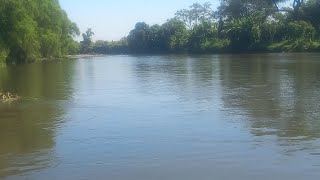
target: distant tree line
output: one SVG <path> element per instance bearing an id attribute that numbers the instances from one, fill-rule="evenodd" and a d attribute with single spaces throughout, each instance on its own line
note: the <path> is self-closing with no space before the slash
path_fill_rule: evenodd
<path id="1" fill-rule="evenodd" d="M 212 5 L 208 3 L 201 4 L 195 3 L 188 8 L 177 11 L 174 17 L 161 25 L 149 25 L 143 22 L 138 22 L 128 36 L 118 41 L 109 42 L 107 41 L 101 41 L 91 42 L 90 48 L 87 48 L 86 37 L 82 43 L 81 53 L 87 53 L 89 52 L 102 54 L 115 53 L 171 53 L 183 52 L 206 53 L 237 52 L 270 52 L 293 51 L 320 51 L 320 0 L 221 0 L 220 6 L 215 10 L 212 9 Z M 283 4 L 289 4 L 291 5 L 283 8 Z"/>
<path id="2" fill-rule="evenodd" d="M 92 41 L 92 37 L 94 34 L 94 33 L 90 27 L 86 32 L 82 34 L 83 39 L 80 43 L 80 53 L 83 54 L 118 54 L 129 53 L 128 49 L 128 45 L 126 37 L 123 38 L 118 41 L 110 41 L 112 42 L 107 41 L 99 40 L 95 42 Z"/>
<path id="3" fill-rule="evenodd" d="M 177 11 L 174 17 L 161 25 L 149 25 L 143 22 L 138 22 L 128 36 L 118 41 L 97 41 L 93 42 L 92 37 L 95 33 L 90 29 L 82 34 L 83 40 L 79 43 L 73 39 L 80 35 L 77 25 L 69 20 L 67 14 L 61 8 L 58 0 L 0 0 L 0 62 L 11 63 L 19 63 L 32 62 L 39 59 L 61 57 L 68 54 L 76 54 L 80 53 L 87 54 L 94 53 L 99 54 L 144 53 L 174 53 L 185 52 L 202 53 L 247 52 L 320 51 L 320 0 L 220 0 L 220 6 L 214 11 L 210 3 L 199 4 L 195 3 L 188 8 Z M 285 8 L 280 3 L 291 4 Z"/>
<path id="4" fill-rule="evenodd" d="M 43 58 L 60 57 L 67 54 L 75 54 L 79 52 L 79 43 L 75 42 L 73 38 L 79 35 L 80 33 L 77 25 L 69 20 L 66 12 L 61 9 L 58 0 L 0 0 L 0 62 L 11 63 L 22 63 L 35 61 Z"/>

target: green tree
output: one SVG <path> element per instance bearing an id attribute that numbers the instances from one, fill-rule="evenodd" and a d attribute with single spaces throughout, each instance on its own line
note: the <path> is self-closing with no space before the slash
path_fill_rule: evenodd
<path id="1" fill-rule="evenodd" d="M 149 45 L 152 50 L 152 51 L 157 52 L 161 52 L 166 51 L 166 40 L 164 38 L 165 34 L 164 29 L 159 25 L 157 24 L 150 27 L 151 35 L 151 36 L 149 40 Z"/>
<path id="2" fill-rule="evenodd" d="M 301 17 L 302 20 L 310 22 L 317 30 L 319 33 L 320 31 L 320 0 L 308 0 L 302 8 Z"/>
<path id="3" fill-rule="evenodd" d="M 212 4 L 208 2 L 207 2 L 202 5 L 198 3 L 195 3 L 190 6 L 189 5 L 189 9 L 183 9 L 176 12 L 175 17 L 177 19 L 183 22 L 188 29 L 192 29 L 200 23 L 204 21 L 209 22 L 213 22 L 214 20 L 214 12 L 212 9 Z"/>
<path id="4" fill-rule="evenodd" d="M 194 27 L 190 34 L 188 41 L 188 49 L 191 51 L 205 51 L 211 47 L 213 41 L 218 38 L 218 28 L 216 23 L 204 22 L 202 22 L 202 23 Z"/>
<path id="5" fill-rule="evenodd" d="M 109 49 L 108 53 L 113 54 L 127 54 L 129 51 L 128 45 L 128 41 L 127 37 L 124 37 L 122 38 L 118 41 L 113 41 L 109 43 Z"/>
<path id="6" fill-rule="evenodd" d="M 96 41 L 93 45 L 93 52 L 99 54 L 107 54 L 107 53 L 109 49 L 109 42 L 107 41 L 100 40 Z"/>
<path id="7" fill-rule="evenodd" d="M 0 46 L 0 54 L 1 61 L 5 61 L 7 63 L 18 63 L 31 62 L 42 58 L 53 57 L 58 57 L 69 53 L 69 48 L 64 48 L 74 43 L 73 37 L 78 34 L 78 29 L 75 23 L 72 23 L 68 18 L 66 13 L 61 8 L 58 0 L 27 0 L 23 1 L 19 0 L 0 0 Z"/>
<path id="8" fill-rule="evenodd" d="M 135 27 L 130 33 L 128 37 L 128 42 L 129 48 L 134 52 L 139 52 L 137 53 L 146 52 L 150 49 L 150 44 L 149 44 L 151 37 L 151 31 L 149 25 L 144 22 L 138 22 L 135 26 Z"/>
<path id="9" fill-rule="evenodd" d="M 226 32 L 227 35 L 230 40 L 231 46 L 233 51 L 245 51 L 253 48 L 252 45 L 259 42 L 261 35 L 261 24 L 260 22 L 256 20 L 258 16 L 258 15 L 254 16 L 250 16 L 238 19 L 234 19 L 227 25 Z"/>
<path id="10" fill-rule="evenodd" d="M 84 54 L 93 53 L 92 47 L 93 43 L 92 41 L 92 37 L 94 34 L 94 33 L 91 28 L 88 28 L 86 32 L 82 34 L 83 39 L 84 40 L 80 42 L 81 46 L 81 48 L 80 53 Z"/>
<path id="11" fill-rule="evenodd" d="M 221 17 L 230 21 L 233 19 L 238 19 L 243 18 L 254 15 L 255 13 L 259 12 L 265 15 L 265 17 L 266 17 L 274 13 L 281 11 L 287 11 L 279 8 L 279 3 L 281 3 L 286 1 L 288 0 L 221 0 L 221 3 L 216 14 L 217 17 Z"/>
<path id="12" fill-rule="evenodd" d="M 166 51 L 181 51 L 185 49 L 187 44 L 188 36 L 188 32 L 183 22 L 179 20 L 174 18 L 169 20 L 161 26 L 162 32 L 163 33 L 162 38 L 164 41 Z"/>

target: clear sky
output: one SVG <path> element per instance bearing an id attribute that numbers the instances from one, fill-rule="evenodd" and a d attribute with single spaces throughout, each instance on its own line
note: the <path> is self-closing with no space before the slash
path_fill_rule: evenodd
<path id="1" fill-rule="evenodd" d="M 215 8 L 219 4 L 219 0 L 59 0 L 62 7 L 67 13 L 69 17 L 72 21 L 76 22 L 82 33 L 88 28 L 92 28 L 95 34 L 94 39 L 97 40 L 118 40 L 122 37 L 127 36 L 130 30 L 134 28 L 135 23 L 143 21 L 151 25 L 154 24 L 162 24 L 168 19 L 174 17 L 175 11 L 186 8 L 196 2 L 200 3 L 211 2 Z"/>

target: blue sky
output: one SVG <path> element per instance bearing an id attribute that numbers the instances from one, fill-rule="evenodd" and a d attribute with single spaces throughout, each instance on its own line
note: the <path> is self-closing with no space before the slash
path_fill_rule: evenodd
<path id="1" fill-rule="evenodd" d="M 181 9 L 186 8 L 195 2 L 202 3 L 211 2 L 215 8 L 219 4 L 219 0 L 148 0 L 60 0 L 60 3 L 63 9 L 67 12 L 70 19 L 78 24 L 79 27 L 82 33 L 88 28 L 92 28 L 95 35 L 94 40 L 118 40 L 122 37 L 126 36 L 134 26 L 136 22 L 143 21 L 151 25 L 154 24 L 162 24 L 168 19 L 174 16 L 175 12 Z"/>

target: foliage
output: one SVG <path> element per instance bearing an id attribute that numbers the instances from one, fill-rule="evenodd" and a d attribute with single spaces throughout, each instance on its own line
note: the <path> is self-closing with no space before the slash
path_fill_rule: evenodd
<path id="1" fill-rule="evenodd" d="M 94 43 L 93 46 L 92 50 L 94 54 L 124 54 L 128 53 L 128 47 L 127 38 L 125 37 L 117 41 L 110 41 L 112 42 L 107 41 L 99 40 Z"/>
<path id="2" fill-rule="evenodd" d="M 300 38 L 310 40 L 314 38 L 315 34 L 315 29 L 310 23 L 303 21 L 296 21 L 292 22 L 289 22 L 287 28 L 287 38 L 289 39 Z"/>
<path id="3" fill-rule="evenodd" d="M 92 37 L 94 34 L 94 33 L 91 28 L 88 28 L 86 32 L 82 34 L 83 39 L 84 40 L 80 42 L 80 48 L 81 46 L 80 53 L 84 54 L 88 54 L 88 53 L 92 52 L 92 46 L 93 42 L 92 41 Z"/>
<path id="4" fill-rule="evenodd" d="M 66 51 L 68 52 L 67 54 L 71 55 L 75 55 L 80 53 L 80 43 L 71 39 L 70 38 L 69 42 L 66 47 Z"/>
<path id="5" fill-rule="evenodd" d="M 68 46 L 71 48 L 74 42 L 73 37 L 79 33 L 79 30 L 76 25 L 69 20 L 66 13 L 61 8 L 58 0 L 0 0 L 0 57 L 0 61 L 8 63 L 18 63 L 31 62 L 41 58 L 54 57 L 58 57 L 69 53 L 70 49 L 64 47 Z"/>
<path id="6" fill-rule="evenodd" d="M 292 7 L 280 7 L 279 4 L 290 0 L 221 0 L 221 4 L 216 11 L 213 11 L 210 3 L 201 4 L 197 3 L 192 4 L 188 9 L 178 10 L 174 17 L 161 25 L 156 24 L 151 26 L 144 22 L 138 22 L 128 36 L 120 41 L 96 41 L 93 45 L 91 52 L 102 54 L 119 53 L 140 53 L 177 52 L 186 51 L 195 53 L 212 52 L 244 52 L 267 51 L 313 51 L 320 50 L 319 43 L 320 29 L 319 12 L 320 3 L 316 0 L 310 0 L 306 1 L 298 0 L 292 0 Z M 294 13 L 298 7 L 299 19 L 295 18 Z"/>
<path id="7" fill-rule="evenodd" d="M 125 54 L 129 52 L 128 47 L 128 42 L 126 37 L 124 37 L 118 41 L 113 41 L 109 43 L 109 53 L 112 54 Z"/>
<path id="8" fill-rule="evenodd" d="M 150 26 L 143 22 L 137 23 L 135 27 L 130 33 L 128 37 L 128 45 L 131 52 L 139 53 L 152 52 L 161 52 L 176 51 L 180 51 L 184 49 L 186 45 L 187 41 L 187 30 L 183 22 L 179 20 L 175 19 L 170 19 L 165 23 L 161 26 L 157 25 Z"/>
<path id="9" fill-rule="evenodd" d="M 320 48 L 320 43 L 310 40 L 306 40 L 302 38 L 298 38 L 300 39 L 290 40 L 285 40 L 278 43 L 275 43 L 269 46 L 269 50 L 271 51 L 280 52 L 287 51 L 285 52 L 292 51 L 298 52 L 313 51 L 318 51 Z"/>
<path id="10" fill-rule="evenodd" d="M 247 17 L 252 15 L 258 12 L 265 14 L 266 16 L 272 14 L 272 13 L 280 10 L 278 4 L 282 2 L 285 2 L 287 0 L 221 0 L 221 4 L 218 8 L 218 11 L 216 12 L 216 16 L 225 18 L 228 21 L 235 19 L 239 19 Z"/>
<path id="11" fill-rule="evenodd" d="M 221 0 L 221 4 L 216 11 L 212 10 L 210 2 L 202 4 L 196 3 L 192 4 L 189 8 L 177 11 L 174 18 L 170 19 L 162 25 L 149 25 L 144 22 L 137 23 L 126 39 L 122 39 L 125 43 L 119 46 L 121 50 L 116 50 L 113 45 L 119 42 L 96 41 L 93 46 L 94 53 L 140 53 L 177 52 L 186 51 L 194 53 L 219 52 L 245 52 L 268 51 L 320 51 L 320 22 L 319 18 L 320 14 L 320 0 Z M 291 6 L 280 6 L 284 2 L 290 2 Z"/>
<path id="12" fill-rule="evenodd" d="M 320 30 L 320 1 L 318 0 L 308 0 L 305 5 L 302 6 L 301 19 L 305 21 L 309 22 L 315 27 L 319 34 Z"/>
<path id="13" fill-rule="evenodd" d="M 320 0 L 220 0 L 221 4 L 216 11 L 212 9 L 212 5 L 208 2 L 203 4 L 195 3 L 187 8 L 176 12 L 175 17 L 160 25 L 150 25 L 144 22 L 138 22 L 128 36 L 118 41 L 107 41 L 99 40 L 95 42 L 91 39 L 95 33 L 90 28 L 82 35 L 83 39 L 80 43 L 73 40 L 80 34 L 77 25 L 69 20 L 67 15 L 61 8 L 58 0 L 0 0 L 0 62 L 15 63 L 31 62 L 43 58 L 58 57 L 67 54 L 109 54 L 140 53 L 202 52 L 245 52 L 268 51 L 320 51 Z M 284 2 L 289 2 L 289 6 L 280 6 Z"/>
<path id="14" fill-rule="evenodd" d="M 215 23 L 206 22 L 202 22 L 202 23 L 194 27 L 194 29 L 192 30 L 188 40 L 188 46 L 191 51 L 198 52 L 205 51 L 213 46 L 212 42 L 218 37 L 218 31 L 217 27 Z"/>
<path id="15" fill-rule="evenodd" d="M 293 21 L 295 22 L 290 22 L 287 24 L 285 24 L 280 28 L 283 33 L 282 39 L 278 39 L 278 42 L 274 41 L 269 47 L 270 50 L 277 51 L 314 51 L 320 48 L 319 44 L 315 38 L 316 30 L 312 25 L 313 24 L 303 21 Z"/>
<path id="16" fill-rule="evenodd" d="M 185 25 L 188 29 L 192 29 L 200 23 L 206 21 L 206 22 L 210 22 L 214 21 L 214 13 L 211 7 L 212 5 L 211 3 L 207 2 L 202 5 L 198 3 L 195 3 L 190 6 L 189 5 L 189 9 L 183 9 L 176 12 L 175 17 L 177 19 L 184 23 Z"/>
<path id="17" fill-rule="evenodd" d="M 188 34 L 187 30 L 182 21 L 176 19 L 172 19 L 168 21 L 161 26 L 162 32 L 163 33 L 161 38 L 165 41 L 165 50 L 168 51 L 180 51 L 185 49 L 187 42 Z"/>
<path id="18" fill-rule="evenodd" d="M 128 37 L 128 44 L 129 48 L 136 52 L 145 52 L 149 50 L 150 49 L 150 45 L 149 43 L 151 39 L 151 31 L 149 25 L 148 25 L 144 22 L 139 22 L 135 25 L 135 29 L 133 29 L 130 33 Z"/>
<path id="19" fill-rule="evenodd" d="M 5 63 L 7 58 L 9 54 L 9 50 L 1 39 L 0 40 L 0 63 Z"/>

